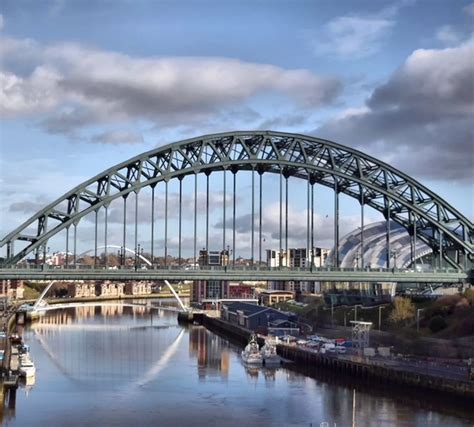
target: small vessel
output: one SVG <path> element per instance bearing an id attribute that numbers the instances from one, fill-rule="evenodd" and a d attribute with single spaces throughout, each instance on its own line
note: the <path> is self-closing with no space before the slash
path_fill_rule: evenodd
<path id="1" fill-rule="evenodd" d="M 276 347 L 272 342 L 267 339 L 264 346 L 263 346 L 261 350 L 261 354 L 263 359 L 263 362 L 266 367 L 276 366 L 280 366 L 281 362 L 281 357 L 277 354 Z"/>
<path id="2" fill-rule="evenodd" d="M 29 345 L 22 343 L 17 346 L 19 354 L 28 354 L 30 349 Z"/>
<path id="3" fill-rule="evenodd" d="M 12 345 L 15 345 L 22 344 L 22 337 L 17 333 L 13 333 L 10 337 L 10 341 Z"/>
<path id="4" fill-rule="evenodd" d="M 36 369 L 35 371 L 35 366 L 33 361 L 28 354 L 23 354 L 20 358 L 20 364 L 19 369 L 20 375 L 24 376 L 25 377 L 31 377 L 35 375 Z"/>
<path id="5" fill-rule="evenodd" d="M 263 357 L 260 351 L 256 335 L 252 334 L 249 341 L 247 345 L 240 355 L 242 355 L 242 359 L 247 365 L 258 366 L 263 366 Z"/>

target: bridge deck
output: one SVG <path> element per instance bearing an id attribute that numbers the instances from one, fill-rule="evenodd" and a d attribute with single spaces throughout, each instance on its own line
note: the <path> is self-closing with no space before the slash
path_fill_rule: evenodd
<path id="1" fill-rule="evenodd" d="M 300 269 L 239 268 L 238 268 L 226 268 L 200 269 L 191 270 L 172 268 L 130 269 L 78 268 L 47 268 L 43 269 L 29 268 L 6 268 L 0 269 L 0 279 L 51 280 L 196 280 L 265 281 L 269 280 L 282 281 L 330 281 L 373 282 L 424 283 L 455 283 L 464 281 L 470 278 L 469 273 L 452 269 L 441 269 L 428 272 L 417 272 L 409 270 L 383 269 L 362 270 L 358 269 L 316 269 L 312 270 Z"/>

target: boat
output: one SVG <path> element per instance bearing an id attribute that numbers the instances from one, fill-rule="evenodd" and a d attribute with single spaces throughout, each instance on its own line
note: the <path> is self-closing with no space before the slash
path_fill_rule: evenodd
<path id="1" fill-rule="evenodd" d="M 17 346 L 19 354 L 28 354 L 30 350 L 30 346 L 26 344 L 22 343 Z"/>
<path id="2" fill-rule="evenodd" d="M 249 341 L 247 345 L 240 355 L 242 355 L 242 359 L 247 365 L 258 366 L 263 366 L 263 357 L 260 351 L 256 335 L 252 334 Z"/>
<path id="3" fill-rule="evenodd" d="M 20 375 L 24 376 L 25 377 L 29 377 L 34 376 L 36 371 L 35 366 L 33 361 L 28 354 L 23 354 L 20 358 L 20 364 L 19 369 Z"/>
<path id="4" fill-rule="evenodd" d="M 13 333 L 10 337 L 10 341 L 12 345 L 15 345 L 22 344 L 22 337 L 17 333 Z"/>
<path id="5" fill-rule="evenodd" d="M 267 339 L 265 342 L 265 344 L 260 351 L 263 359 L 263 362 L 266 367 L 276 366 L 280 366 L 281 362 L 281 357 L 277 354 L 276 347 L 271 341 Z"/>

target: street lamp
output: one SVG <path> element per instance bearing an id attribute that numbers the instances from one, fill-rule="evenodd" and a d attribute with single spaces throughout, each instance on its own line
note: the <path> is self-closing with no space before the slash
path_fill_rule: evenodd
<path id="1" fill-rule="evenodd" d="M 126 247 L 122 246 L 120 248 L 120 255 L 121 265 L 124 266 L 125 266 L 126 260 L 125 252 L 125 248 Z"/>
<path id="2" fill-rule="evenodd" d="M 418 333 L 419 331 L 419 324 L 420 316 L 420 312 L 424 310 L 424 308 L 419 308 L 418 310 L 417 308 L 416 315 L 417 331 Z"/>
<path id="3" fill-rule="evenodd" d="M 393 271 L 395 271 L 397 268 L 397 259 L 398 251 L 394 250 L 391 250 L 390 254 L 392 259 L 393 257 L 394 259 Z"/>
<path id="4" fill-rule="evenodd" d="M 378 329 L 380 332 L 381 328 L 381 312 L 383 307 L 384 309 L 384 306 L 380 305 L 379 306 L 378 326 Z"/>
<path id="5" fill-rule="evenodd" d="M 357 321 L 357 308 L 360 307 L 364 307 L 360 304 L 358 304 L 354 305 L 355 312 L 354 315 L 354 321 Z"/>
<path id="6" fill-rule="evenodd" d="M 359 267 L 359 264 L 360 252 L 361 251 L 357 250 L 354 255 L 355 265 L 355 266 L 358 270 Z"/>
<path id="7" fill-rule="evenodd" d="M 135 271 L 137 271 L 140 257 L 140 253 L 141 249 L 140 250 L 140 245 L 139 243 L 135 249 L 135 264 L 134 262 Z M 142 250 L 143 252 L 143 249 Z"/>
<path id="8" fill-rule="evenodd" d="M 334 302 L 332 298 L 331 299 L 331 323 L 333 327 L 334 325 Z"/>

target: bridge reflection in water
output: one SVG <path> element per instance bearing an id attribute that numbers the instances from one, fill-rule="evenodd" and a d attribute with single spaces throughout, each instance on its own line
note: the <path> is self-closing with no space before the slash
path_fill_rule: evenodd
<path id="1" fill-rule="evenodd" d="M 35 384 L 18 389 L 15 401 L 4 399 L 3 422 L 10 426 L 39 426 L 67 420 L 69 426 L 95 425 L 99 419 L 105 425 L 225 425 L 254 426 L 282 424 L 307 425 L 326 421 L 349 426 L 352 419 L 352 388 L 358 389 L 357 409 L 360 425 L 371 425 L 373 420 L 384 421 L 388 425 L 406 424 L 423 427 L 428 416 L 434 426 L 465 426 L 470 414 L 461 411 L 451 415 L 438 412 L 449 410 L 449 405 L 430 404 L 425 395 L 422 401 L 412 396 L 403 400 L 390 389 L 374 390 L 374 384 L 367 387 L 360 383 L 345 384 L 344 379 L 328 377 L 315 379 L 282 367 L 277 370 L 245 369 L 239 357 L 240 348 L 200 326 L 181 326 L 176 323 L 176 314 L 168 312 L 151 313 L 147 307 L 117 306 L 83 307 L 49 312 L 21 332 L 30 346 L 37 368 Z"/>

